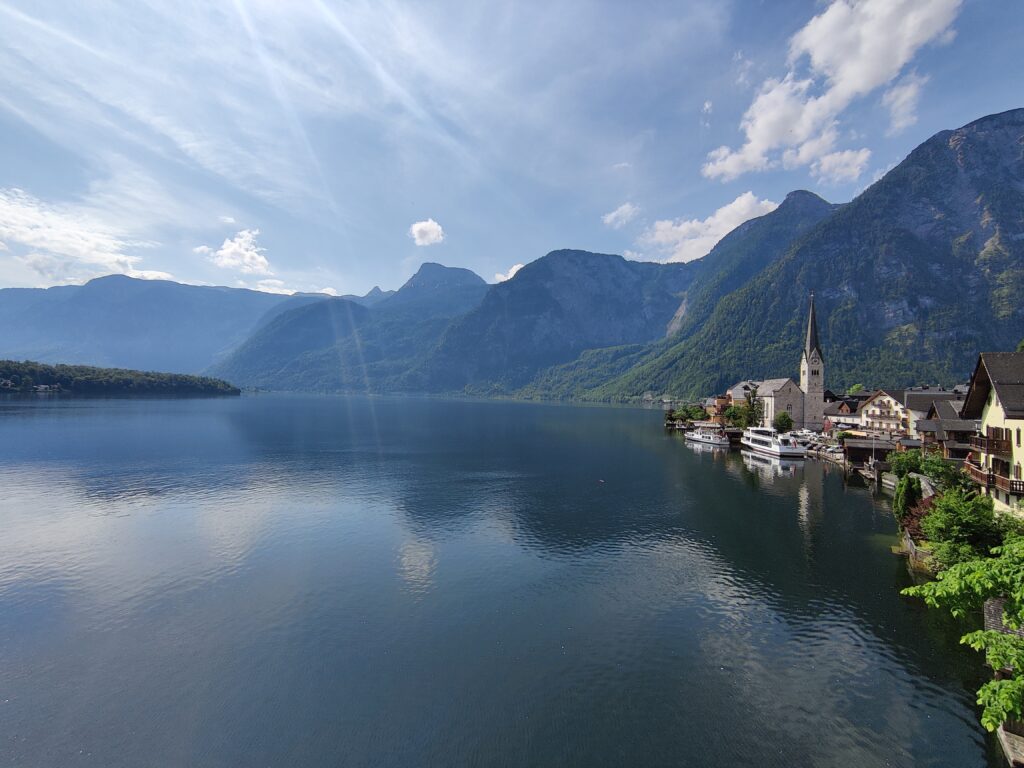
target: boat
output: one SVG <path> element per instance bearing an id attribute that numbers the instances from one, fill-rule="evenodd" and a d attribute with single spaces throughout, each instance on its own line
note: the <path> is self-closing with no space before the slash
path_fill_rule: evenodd
<path id="1" fill-rule="evenodd" d="M 780 435 L 775 429 L 763 427 L 752 427 L 744 430 L 741 440 L 743 446 L 753 451 L 780 458 L 801 459 L 805 457 L 806 448 L 789 433 Z"/>
<path id="2" fill-rule="evenodd" d="M 694 424 L 694 428 L 685 433 L 685 439 L 692 442 L 708 445 L 715 447 L 730 448 L 730 440 L 720 425 L 712 422 L 699 422 Z"/>

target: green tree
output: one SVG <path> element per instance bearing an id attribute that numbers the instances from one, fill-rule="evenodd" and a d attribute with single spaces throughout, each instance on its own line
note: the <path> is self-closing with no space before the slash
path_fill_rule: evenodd
<path id="1" fill-rule="evenodd" d="M 857 383 L 849 387 L 846 394 L 853 395 L 863 392 L 865 388 L 863 384 Z"/>
<path id="2" fill-rule="evenodd" d="M 903 594 L 923 598 L 929 606 L 947 609 L 954 617 L 961 618 L 980 610 L 988 598 L 1004 598 L 1003 623 L 1014 630 L 1024 627 L 1024 537 L 1011 537 L 1002 546 L 992 550 L 994 557 L 976 559 L 958 564 L 939 574 L 937 580 L 903 590 Z M 988 731 L 995 731 L 1007 718 L 1024 716 L 1024 675 L 1006 679 L 996 679 L 985 684 L 979 689 L 977 702 L 983 707 L 981 722 Z M 990 630 L 980 630 L 963 635 L 960 641 L 978 651 L 984 651 L 992 669 L 1024 670 L 1024 638 Z"/>
<path id="3" fill-rule="evenodd" d="M 892 451 L 887 454 L 886 461 L 891 467 L 892 472 L 899 478 L 903 478 L 910 473 L 921 473 L 921 451 L 918 449 L 912 449 L 902 452 Z"/>
<path id="4" fill-rule="evenodd" d="M 723 414 L 731 426 L 744 429 L 750 426 L 746 409 L 742 406 L 733 405 L 727 408 Z"/>
<path id="5" fill-rule="evenodd" d="M 919 471 L 930 479 L 939 491 L 957 489 L 967 493 L 972 491 L 976 488 L 960 465 L 946 461 L 941 455 L 934 453 L 923 453 L 921 457 Z"/>
<path id="6" fill-rule="evenodd" d="M 785 411 L 782 411 L 775 416 L 772 423 L 774 428 L 779 432 L 783 433 L 791 431 L 794 425 L 793 419 L 789 413 Z"/>
<path id="7" fill-rule="evenodd" d="M 751 425 L 758 425 L 762 423 L 764 406 L 763 401 L 757 397 L 758 388 L 756 386 L 746 392 L 745 399 L 745 405 L 748 415 L 748 423 Z"/>
<path id="8" fill-rule="evenodd" d="M 907 513 L 921 500 L 922 490 L 919 478 L 904 475 L 897 481 L 892 508 L 894 516 L 901 525 L 906 517 Z"/>
<path id="9" fill-rule="evenodd" d="M 996 520 L 991 497 L 953 487 L 936 497 L 931 509 L 921 522 L 921 528 L 931 545 L 935 559 L 942 568 L 948 568 L 954 565 L 982 557 L 1000 543 L 1000 529 Z"/>

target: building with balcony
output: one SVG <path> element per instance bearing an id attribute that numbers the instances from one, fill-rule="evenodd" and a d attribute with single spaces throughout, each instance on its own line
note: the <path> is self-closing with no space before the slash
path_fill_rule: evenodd
<path id="1" fill-rule="evenodd" d="M 907 434 L 909 430 L 909 413 L 904 404 L 905 389 L 894 389 L 882 390 L 875 390 L 861 406 L 858 411 L 858 419 L 863 429 L 879 433 L 898 434 Z"/>
<path id="2" fill-rule="evenodd" d="M 997 510 L 1021 512 L 1020 503 L 1024 495 L 1024 448 L 1021 443 L 1024 430 L 1024 352 L 1016 353 L 982 353 L 975 368 L 961 413 L 961 419 L 980 419 L 980 434 L 970 439 L 971 449 L 964 467 L 982 491 L 992 497 Z"/>
<path id="3" fill-rule="evenodd" d="M 939 453 L 943 458 L 960 461 L 964 461 L 973 448 L 971 440 L 978 435 L 981 421 L 965 419 L 961 417 L 964 401 L 943 399 L 934 401 L 928 411 L 925 418 L 916 420 L 916 432 L 920 439 L 924 450 Z"/>

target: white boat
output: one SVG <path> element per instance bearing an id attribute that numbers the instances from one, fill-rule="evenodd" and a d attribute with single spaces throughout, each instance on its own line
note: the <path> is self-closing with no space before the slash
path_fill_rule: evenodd
<path id="1" fill-rule="evenodd" d="M 692 442 L 699 443 L 716 447 L 726 448 L 730 447 L 730 440 L 720 425 L 712 423 L 705 422 L 695 424 L 693 428 L 685 433 L 685 439 Z"/>
<path id="2" fill-rule="evenodd" d="M 779 435 L 774 428 L 753 427 L 744 430 L 740 443 L 745 447 L 764 454 L 782 458 L 801 459 L 805 457 L 806 448 L 802 445 L 789 433 Z"/>

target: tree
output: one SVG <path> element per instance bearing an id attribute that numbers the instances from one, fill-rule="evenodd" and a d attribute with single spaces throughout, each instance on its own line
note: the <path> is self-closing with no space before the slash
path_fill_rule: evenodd
<path id="1" fill-rule="evenodd" d="M 793 419 L 789 413 L 785 411 L 782 411 L 775 416 L 772 423 L 774 428 L 780 433 L 783 433 L 791 431 L 794 425 Z"/>
<path id="2" fill-rule="evenodd" d="M 902 525 L 908 511 L 912 508 L 921 500 L 922 494 L 920 479 L 909 475 L 903 475 L 897 482 L 892 506 L 894 517 Z"/>
<path id="3" fill-rule="evenodd" d="M 747 412 L 744 406 L 733 405 L 727 408 L 723 414 L 731 426 L 744 429 L 750 426 Z"/>
<path id="4" fill-rule="evenodd" d="M 992 550 L 993 557 L 972 560 L 958 564 L 939 574 L 936 581 L 905 589 L 902 594 L 923 598 L 928 606 L 948 609 L 954 617 L 961 618 L 980 610 L 987 599 L 1004 598 L 1002 621 L 1008 628 L 1016 630 L 1024 626 L 1024 537 L 1010 537 L 1002 546 Z M 983 706 L 981 722 L 987 730 L 994 731 L 1009 717 L 1021 718 L 1024 713 L 1024 677 L 1016 677 L 992 680 L 978 690 L 978 703 Z M 991 630 L 981 630 L 965 634 L 960 641 L 978 651 L 985 651 L 988 663 L 994 669 L 1024 670 L 1024 638 Z"/>
<path id="5" fill-rule="evenodd" d="M 759 389 L 755 386 L 746 392 L 745 398 L 749 425 L 760 425 L 763 420 L 764 403 L 757 395 Z"/>
<path id="6" fill-rule="evenodd" d="M 853 395 L 863 392 L 865 388 L 863 384 L 857 383 L 849 387 L 846 394 Z"/>
<path id="7" fill-rule="evenodd" d="M 957 488 L 952 488 L 936 497 L 931 509 L 921 522 L 921 528 L 931 545 L 935 559 L 941 567 L 945 568 L 982 557 L 1000 543 L 1000 530 L 994 514 L 992 498 Z"/>
<path id="8" fill-rule="evenodd" d="M 886 461 L 891 467 L 892 472 L 899 478 L 903 478 L 910 473 L 921 473 L 921 451 L 918 449 L 912 449 L 902 452 L 892 451 L 887 454 Z"/>

